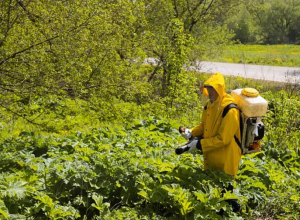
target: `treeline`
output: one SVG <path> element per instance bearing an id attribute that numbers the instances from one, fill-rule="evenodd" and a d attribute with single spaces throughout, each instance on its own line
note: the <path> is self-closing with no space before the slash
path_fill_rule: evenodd
<path id="1" fill-rule="evenodd" d="M 104 120 L 116 110 L 112 103 L 118 102 L 131 102 L 139 105 L 151 105 L 153 101 L 168 110 L 176 107 L 176 111 L 185 111 L 198 96 L 194 86 L 198 82 L 194 75 L 185 71 L 182 67 L 209 54 L 216 53 L 235 39 L 245 42 L 252 42 L 263 39 L 260 35 L 266 34 L 265 43 L 269 43 L 273 32 L 279 34 L 279 30 L 267 29 L 268 20 L 274 11 L 275 6 L 279 9 L 292 5 L 279 1 L 245 2 L 238 0 L 164 0 L 71 0 L 67 1 L 7 0 L 0 3 L 0 101 L 1 109 L 32 122 L 53 109 L 62 102 L 56 101 L 65 97 L 84 100 L 91 104 L 87 107 L 103 111 L 99 117 Z M 291 36 L 290 41 L 297 41 L 296 28 L 289 19 L 286 36 Z M 144 65 L 147 57 L 156 58 L 157 65 Z M 283 1 L 294 3 L 294 9 L 300 9 L 296 1 Z M 300 19 L 291 14 L 287 12 L 291 19 Z M 251 31 L 255 27 L 258 32 Z M 242 16 L 248 16 L 247 20 Z"/>
<path id="2" fill-rule="evenodd" d="M 225 22 L 231 30 L 233 30 L 235 35 L 234 38 L 242 43 L 276 44 L 300 44 L 300 0 L 251 0 L 239 5 L 238 13 L 231 17 Z"/>

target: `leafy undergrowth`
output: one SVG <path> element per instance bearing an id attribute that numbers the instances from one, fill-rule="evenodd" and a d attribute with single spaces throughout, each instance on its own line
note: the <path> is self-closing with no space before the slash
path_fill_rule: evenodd
<path id="1" fill-rule="evenodd" d="M 283 91 L 276 93 L 267 92 L 263 95 L 269 102 L 269 109 L 264 119 L 266 130 L 262 152 L 243 156 L 237 177 L 234 181 L 224 173 L 203 169 L 203 156 L 198 152 L 177 156 L 174 152 L 175 146 L 184 141 L 178 133 L 176 123 L 159 117 L 147 117 L 141 120 L 131 120 L 125 124 L 92 129 L 82 132 L 69 131 L 57 133 L 46 133 L 22 132 L 3 139 L 0 144 L 0 219 L 112 219 L 223 219 L 217 213 L 222 209 L 224 210 L 224 219 L 299 219 L 300 207 L 300 111 L 300 101 L 298 96 L 292 96 L 288 93 Z M 223 200 L 236 198 L 241 206 L 241 213 L 233 213 L 230 206 Z M 222 194 L 222 190 L 230 183 L 234 185 L 234 191 Z"/>
<path id="2" fill-rule="evenodd" d="M 225 210 L 224 219 L 249 219 L 254 216 L 272 216 L 284 219 L 297 219 L 299 215 L 300 186 L 299 179 L 299 153 L 291 149 L 281 160 L 273 155 L 275 148 L 268 143 L 265 151 L 243 157 L 237 178 L 234 183 L 235 188 L 233 194 L 226 192 L 223 196 L 221 190 L 232 180 L 224 173 L 213 171 L 204 171 L 202 157 L 199 152 L 192 154 L 175 155 L 173 145 L 183 141 L 171 124 L 166 120 L 151 117 L 143 120 L 137 120 L 130 124 L 120 127 L 95 129 L 85 133 L 79 132 L 63 136 L 40 136 L 33 133 L 21 132 L 18 137 L 7 140 L 1 143 L 1 149 L 0 206 L 1 218 L 16 219 L 222 219 L 217 213 L 221 209 Z M 243 211 L 237 214 L 232 212 L 225 199 L 238 199 Z"/>

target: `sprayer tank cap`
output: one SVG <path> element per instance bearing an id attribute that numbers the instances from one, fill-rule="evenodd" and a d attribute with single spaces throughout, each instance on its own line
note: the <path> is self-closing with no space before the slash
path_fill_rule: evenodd
<path id="1" fill-rule="evenodd" d="M 243 95 L 247 97 L 258 97 L 259 95 L 259 93 L 256 89 L 252 88 L 245 88 L 241 91 L 242 95 Z"/>

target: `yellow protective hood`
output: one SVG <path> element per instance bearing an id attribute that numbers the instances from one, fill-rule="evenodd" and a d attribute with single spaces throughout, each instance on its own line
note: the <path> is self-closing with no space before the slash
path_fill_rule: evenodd
<path id="1" fill-rule="evenodd" d="M 240 135 L 239 113 L 239 109 L 233 109 L 228 112 L 225 117 L 222 116 L 223 110 L 228 104 L 235 103 L 235 101 L 231 95 L 225 92 L 225 82 L 224 78 L 219 72 L 211 76 L 204 84 L 204 86 L 212 86 L 217 92 L 219 96 L 214 102 L 207 100 L 205 107 L 202 112 L 201 123 L 192 129 L 192 137 L 202 137 L 201 142 L 202 150 L 204 158 L 204 168 L 206 169 L 210 167 L 215 170 L 222 170 L 226 173 L 235 177 L 237 173 L 239 164 L 241 157 L 241 150 L 235 140 L 236 136 L 240 141 L 241 133 Z M 203 93 L 208 95 L 207 88 L 203 88 Z"/>
<path id="2" fill-rule="evenodd" d="M 203 94 L 206 96 L 208 96 L 208 92 L 206 87 L 205 89 L 204 86 L 212 86 L 217 92 L 219 96 L 220 97 L 222 98 L 225 94 L 225 81 L 223 75 L 219 73 L 215 73 L 204 83 L 203 88 Z"/>

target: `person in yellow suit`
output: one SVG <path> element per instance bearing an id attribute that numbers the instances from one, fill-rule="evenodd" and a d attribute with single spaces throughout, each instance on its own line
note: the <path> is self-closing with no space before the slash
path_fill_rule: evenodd
<path id="1" fill-rule="evenodd" d="M 215 73 L 203 84 L 203 94 L 209 98 L 206 103 L 203 111 L 200 124 L 190 130 L 182 127 L 179 128 L 179 132 L 187 139 L 191 140 L 187 145 L 176 149 L 176 154 L 181 154 L 187 151 L 188 152 L 198 149 L 203 152 L 204 162 L 204 168 L 206 169 L 209 167 L 215 170 L 222 170 L 226 173 L 234 177 L 236 176 L 241 158 L 242 152 L 238 142 L 242 141 L 241 140 L 239 117 L 239 110 L 231 107 L 223 118 L 223 111 L 229 104 L 236 103 L 232 96 L 225 92 L 225 83 L 223 75 L 219 73 Z M 199 138 L 196 140 L 193 138 Z"/>

